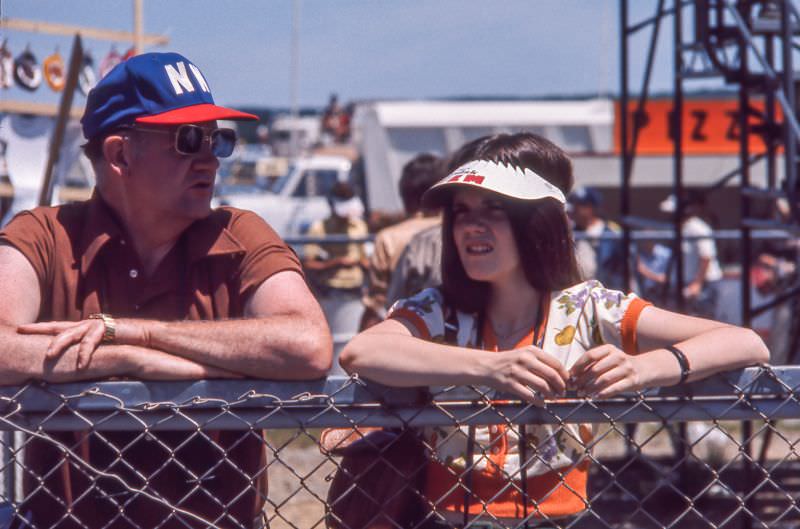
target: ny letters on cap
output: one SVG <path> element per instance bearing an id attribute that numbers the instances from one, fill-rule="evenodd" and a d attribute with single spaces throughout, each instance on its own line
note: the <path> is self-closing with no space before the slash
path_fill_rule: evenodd
<path id="1" fill-rule="evenodd" d="M 84 135 L 88 140 L 100 136 L 122 126 L 138 123 L 161 124 L 165 125 L 211 121 L 220 119 L 235 120 L 256 120 L 258 116 L 215 105 L 207 80 L 197 66 L 181 55 L 174 53 L 147 53 L 130 58 L 114 67 L 89 93 L 82 123 Z"/>

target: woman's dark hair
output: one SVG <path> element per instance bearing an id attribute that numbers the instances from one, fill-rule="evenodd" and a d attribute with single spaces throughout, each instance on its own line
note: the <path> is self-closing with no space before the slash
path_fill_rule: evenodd
<path id="1" fill-rule="evenodd" d="M 527 281 L 538 290 L 544 292 L 566 288 L 581 281 L 571 232 L 563 205 L 554 199 L 546 198 L 534 201 L 520 200 L 497 195 L 505 205 Z M 566 154 L 553 143 L 532 133 L 501 134 L 479 138 L 461 147 L 451 158 L 449 165 L 450 171 L 472 160 L 487 160 L 532 170 L 556 186 L 567 196 L 573 185 L 572 165 Z M 453 236 L 453 216 L 449 202 L 444 207 L 442 230 L 442 289 L 447 303 L 464 312 L 481 312 L 488 304 L 489 284 L 469 278 L 460 260 Z"/>

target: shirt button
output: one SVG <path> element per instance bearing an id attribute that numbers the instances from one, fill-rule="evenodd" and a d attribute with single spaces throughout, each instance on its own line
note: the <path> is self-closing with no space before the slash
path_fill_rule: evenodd
<path id="1" fill-rule="evenodd" d="M 139 311 L 141 307 L 139 307 L 141 306 L 137 304 L 133 306 L 135 311 Z"/>
<path id="2" fill-rule="evenodd" d="M 491 453 L 495 455 L 499 454 L 501 450 L 500 447 L 496 446 L 491 449 Z"/>
<path id="3" fill-rule="evenodd" d="M 126 246 L 126 241 L 125 239 L 121 239 L 120 242 L 120 244 L 124 246 L 125 244 Z"/>
<path id="4" fill-rule="evenodd" d="M 137 278 L 139 274 L 137 269 L 131 269 L 129 272 L 129 274 L 130 278 L 135 279 Z"/>

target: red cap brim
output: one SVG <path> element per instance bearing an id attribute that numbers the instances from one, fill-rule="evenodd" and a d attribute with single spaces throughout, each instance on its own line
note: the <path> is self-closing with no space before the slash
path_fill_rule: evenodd
<path id="1" fill-rule="evenodd" d="M 211 104 L 205 103 L 180 108 L 149 116 L 144 116 L 134 119 L 138 123 L 161 124 L 169 125 L 172 124 L 181 124 L 221 120 L 259 120 L 258 116 Z"/>

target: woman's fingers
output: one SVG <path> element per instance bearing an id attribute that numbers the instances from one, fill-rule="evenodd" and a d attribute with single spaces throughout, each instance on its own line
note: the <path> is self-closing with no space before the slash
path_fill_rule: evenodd
<path id="1" fill-rule="evenodd" d="M 544 399 L 536 391 L 525 385 L 515 381 L 511 381 L 507 386 L 507 390 L 514 394 L 518 395 L 523 401 L 529 402 L 539 407 L 543 407 L 545 404 Z"/>
<path id="2" fill-rule="evenodd" d="M 584 386 L 591 381 L 596 379 L 608 371 L 620 364 L 623 359 L 616 355 L 608 354 L 593 364 L 592 364 L 577 377 L 573 381 L 574 388 L 578 390 L 584 389 Z"/>
<path id="3" fill-rule="evenodd" d="M 612 347 L 605 345 L 603 346 L 595 347 L 585 352 L 573 365 L 570 370 L 570 373 L 572 377 L 576 378 L 581 376 L 583 372 L 596 362 L 611 353 Z"/>
<path id="4" fill-rule="evenodd" d="M 639 376 L 631 356 L 611 345 L 606 345 L 587 351 L 571 369 L 573 376 L 572 383 L 574 388 L 582 395 L 589 395 L 595 398 L 603 398 L 624 391 L 639 389 Z"/>
<path id="5" fill-rule="evenodd" d="M 500 363 L 496 366 L 493 376 L 496 386 L 503 391 L 511 391 L 527 401 L 538 403 L 544 398 L 563 395 L 566 389 L 566 378 L 567 372 L 557 359 L 535 347 L 526 347 L 520 349 L 504 352 Z"/>
<path id="6" fill-rule="evenodd" d="M 618 366 L 606 372 L 597 378 L 590 381 L 584 386 L 581 392 L 595 398 L 603 398 L 599 395 L 608 388 L 620 382 L 630 378 L 631 372 L 624 366 Z M 633 382 L 631 379 L 627 385 L 633 387 Z"/>
<path id="7" fill-rule="evenodd" d="M 637 384 L 628 377 L 624 377 L 618 381 L 610 384 L 605 388 L 598 391 L 595 397 L 599 399 L 609 398 L 623 392 L 636 390 L 638 389 Z"/>
<path id="8" fill-rule="evenodd" d="M 540 390 L 544 391 L 546 396 L 554 396 L 563 395 L 566 390 L 566 378 L 556 369 L 540 359 L 528 357 L 523 361 L 525 362 L 524 369 L 520 371 L 520 376 L 524 376 L 526 380 L 539 380 L 545 386 Z"/>
<path id="9" fill-rule="evenodd" d="M 569 373 L 560 360 L 554 356 L 538 348 L 530 346 L 530 349 L 532 349 L 536 355 L 536 358 L 557 372 L 562 380 L 565 381 L 569 379 Z"/>
<path id="10" fill-rule="evenodd" d="M 513 381 L 517 382 L 535 391 L 542 397 L 554 397 L 556 394 L 546 379 L 541 376 L 541 374 L 528 371 L 521 370 L 515 377 Z"/>

